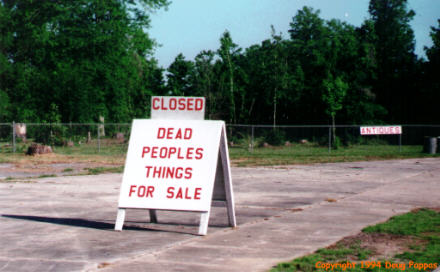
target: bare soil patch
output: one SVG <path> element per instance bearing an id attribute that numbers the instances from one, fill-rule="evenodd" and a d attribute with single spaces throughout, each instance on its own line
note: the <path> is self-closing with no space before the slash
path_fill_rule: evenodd
<path id="1" fill-rule="evenodd" d="M 392 258 L 396 255 L 405 252 L 413 252 L 412 248 L 421 246 L 422 247 L 426 245 L 427 241 L 417 237 L 380 233 L 364 233 L 362 232 L 356 235 L 347 237 L 327 248 L 334 249 L 342 247 L 350 248 L 354 246 L 358 246 L 363 249 L 370 250 L 370 254 L 368 260 L 373 260 L 388 259 Z M 352 261 L 357 261 L 357 256 L 351 256 Z"/>
<path id="2" fill-rule="evenodd" d="M 92 156 L 83 160 L 78 160 L 77 156 L 75 159 L 69 157 L 71 156 L 55 154 L 51 154 L 38 155 L 22 157 L 24 156 L 18 157 L 7 163 L 0 163 L 0 179 L 5 178 L 17 178 L 36 177 L 44 175 L 55 175 L 59 176 L 66 175 L 86 174 L 90 168 L 107 167 L 115 167 L 123 165 L 123 161 L 101 160 L 97 157 Z"/>

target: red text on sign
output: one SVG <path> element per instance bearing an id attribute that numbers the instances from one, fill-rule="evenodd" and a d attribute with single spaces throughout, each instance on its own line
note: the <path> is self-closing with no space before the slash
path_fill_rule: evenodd
<path id="1" fill-rule="evenodd" d="M 175 132 L 174 128 L 158 128 L 157 139 L 182 139 L 187 140 L 191 139 L 192 135 L 192 130 L 191 128 L 187 128 L 183 129 L 181 128 L 177 129 L 177 132 Z"/>
<path id="2" fill-rule="evenodd" d="M 138 196 L 139 197 L 153 197 L 153 193 L 155 189 L 153 186 L 148 186 L 148 187 L 141 185 L 142 186 L 132 185 L 130 186 L 129 197 L 130 197 L 134 194 Z"/>
<path id="3" fill-rule="evenodd" d="M 152 147 L 148 146 L 144 146 L 142 150 L 142 158 L 149 157 L 155 159 L 159 158 L 164 159 L 168 159 L 173 158 L 183 160 L 185 159 L 190 160 L 194 159 L 199 160 L 203 158 L 203 148 L 199 148 L 189 147 L 185 148 L 177 147 L 179 148 L 173 147 L 160 147 L 156 146 Z"/>
<path id="4" fill-rule="evenodd" d="M 180 179 L 184 178 L 187 179 L 191 179 L 192 177 L 192 170 L 194 170 L 190 167 L 187 168 L 177 167 L 155 166 L 145 166 L 146 170 L 147 168 L 146 174 L 146 178 L 166 178 L 164 179 L 171 178 Z"/>
<path id="5" fill-rule="evenodd" d="M 152 106 L 153 110 L 161 110 L 166 111 L 170 110 L 173 111 L 177 110 L 184 111 L 200 111 L 203 109 L 204 105 L 203 106 L 204 101 L 202 98 L 182 97 L 178 98 L 172 97 L 168 99 L 164 99 L 163 97 L 154 97 L 152 100 Z"/>
<path id="6" fill-rule="evenodd" d="M 202 188 L 195 188 L 192 192 L 188 187 L 184 188 L 181 187 L 177 188 L 173 187 L 169 187 L 167 190 L 167 198 L 170 199 L 189 199 L 200 200 L 200 196 Z"/>

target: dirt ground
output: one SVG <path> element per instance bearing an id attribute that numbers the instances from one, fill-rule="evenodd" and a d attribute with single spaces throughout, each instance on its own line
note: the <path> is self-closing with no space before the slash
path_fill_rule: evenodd
<path id="1" fill-rule="evenodd" d="M 20 179 L 33 178 L 43 176 L 63 176 L 87 174 L 89 169 L 101 167 L 116 167 L 122 165 L 122 162 L 109 162 L 94 160 L 90 160 L 82 162 L 70 161 L 68 156 L 61 156 L 54 154 L 47 154 L 43 155 L 38 155 L 27 157 L 23 159 L 20 159 L 10 163 L 0 163 L 0 179 Z"/>

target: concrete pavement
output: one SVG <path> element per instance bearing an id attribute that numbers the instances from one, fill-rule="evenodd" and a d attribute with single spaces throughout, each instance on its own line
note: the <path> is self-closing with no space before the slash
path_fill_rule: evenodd
<path id="1" fill-rule="evenodd" d="M 355 234 L 366 226 L 382 222 L 394 215 L 406 212 L 417 207 L 440 207 L 438 192 L 440 184 L 440 158 L 391 161 L 324 164 L 270 168 L 232 168 L 238 226 L 235 230 L 227 227 L 226 209 L 222 207 L 213 207 L 208 235 L 204 237 L 197 236 L 199 214 L 158 211 L 159 224 L 148 224 L 148 211 L 128 210 L 124 232 L 113 232 L 121 175 L 114 174 L 36 179 L 29 183 L 0 181 L 0 271 L 229 271 L 266 271 L 277 263 L 310 253 L 319 248 L 327 246 L 346 236 Z"/>

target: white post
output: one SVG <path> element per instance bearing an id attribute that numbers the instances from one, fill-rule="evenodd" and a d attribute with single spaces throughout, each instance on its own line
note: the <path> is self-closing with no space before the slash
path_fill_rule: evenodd
<path id="1" fill-rule="evenodd" d="M 199 229 L 198 234 L 204 236 L 207 234 L 209 218 L 210 214 L 210 211 L 206 212 L 203 212 L 201 213 Z"/>
<path id="2" fill-rule="evenodd" d="M 118 231 L 122 231 L 123 226 L 125 219 L 125 209 L 121 208 L 118 209 L 117 217 L 115 225 L 115 230 Z"/>
<path id="3" fill-rule="evenodd" d="M 228 214 L 229 224 L 232 227 L 236 227 L 235 206 L 233 193 L 232 180 L 229 157 L 227 142 L 226 135 L 226 130 L 223 126 L 220 142 L 220 155 L 222 163 L 225 189 L 227 210 Z"/>

